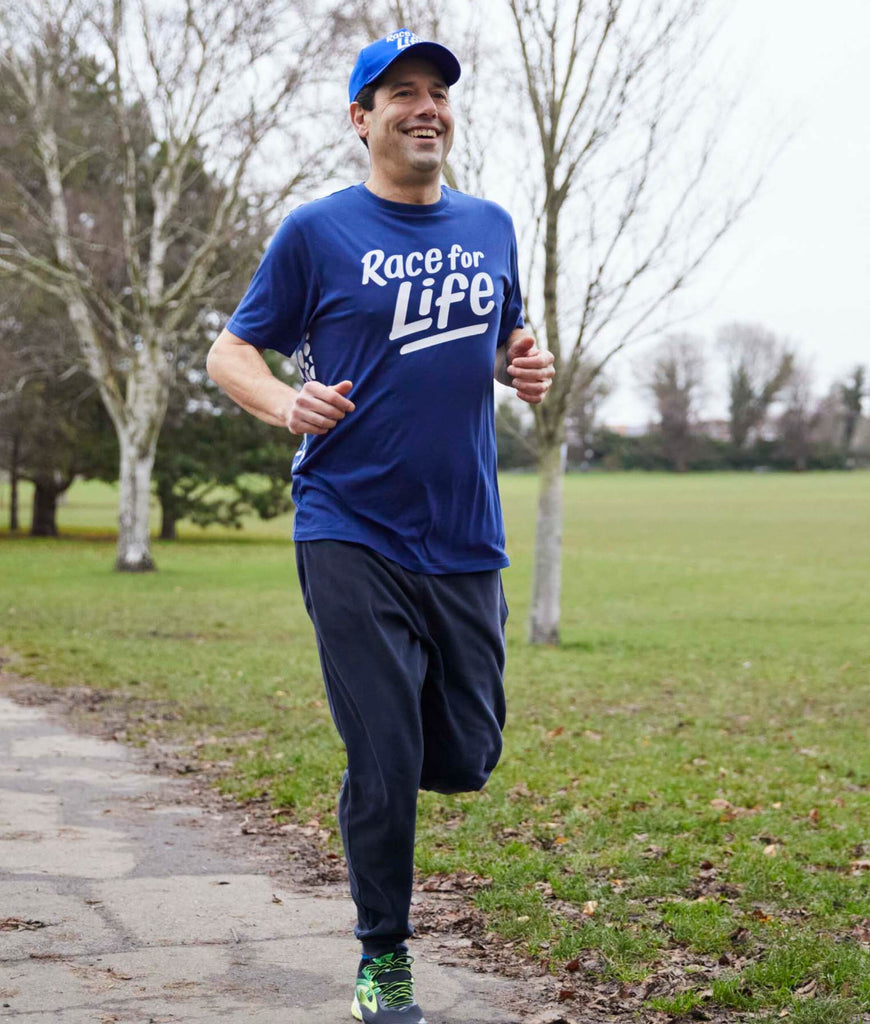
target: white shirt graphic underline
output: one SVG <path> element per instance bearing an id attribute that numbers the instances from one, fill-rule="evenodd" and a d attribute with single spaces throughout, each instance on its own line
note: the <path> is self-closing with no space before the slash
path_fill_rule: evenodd
<path id="1" fill-rule="evenodd" d="M 484 333 L 488 327 L 488 323 L 481 323 L 436 334 L 407 343 L 400 348 L 399 354 L 403 355 L 429 347 L 459 339 Z"/>

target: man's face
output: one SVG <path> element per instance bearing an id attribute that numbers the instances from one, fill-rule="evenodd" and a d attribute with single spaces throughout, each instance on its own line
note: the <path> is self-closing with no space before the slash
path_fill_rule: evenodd
<path id="1" fill-rule="evenodd" d="M 396 61 L 385 73 L 375 93 L 375 103 L 373 111 L 363 111 L 355 104 L 352 112 L 357 131 L 367 139 L 373 168 L 397 181 L 418 180 L 439 176 L 453 142 L 453 123 L 448 90 L 438 69 L 430 62 L 409 56 Z"/>

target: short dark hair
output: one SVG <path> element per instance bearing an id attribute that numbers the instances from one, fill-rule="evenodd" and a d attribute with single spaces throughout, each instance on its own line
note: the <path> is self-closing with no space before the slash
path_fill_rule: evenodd
<path id="1" fill-rule="evenodd" d="M 378 79 L 367 84 L 360 89 L 355 98 L 355 102 L 359 104 L 364 110 L 369 111 L 373 110 L 375 105 L 375 95 L 378 85 Z M 368 142 L 366 138 L 362 138 L 361 141 L 368 150 Z"/>
<path id="2" fill-rule="evenodd" d="M 355 102 L 359 103 L 365 110 L 370 111 L 374 109 L 375 101 L 375 95 L 378 85 L 378 79 L 367 84 L 360 89 L 355 98 Z"/>

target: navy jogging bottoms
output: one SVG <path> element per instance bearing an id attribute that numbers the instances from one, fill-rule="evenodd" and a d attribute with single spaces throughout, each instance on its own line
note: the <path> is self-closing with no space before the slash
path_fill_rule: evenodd
<path id="1" fill-rule="evenodd" d="M 355 932 L 366 954 L 378 955 L 401 944 L 414 932 L 409 921 L 418 788 L 450 793 L 481 789 L 500 756 L 505 713 L 503 674 L 505 659 L 504 629 L 507 613 L 499 571 L 430 575 L 410 571 L 365 546 L 333 540 L 297 542 L 296 559 L 305 606 L 313 622 L 331 714 L 347 751 L 347 767 L 340 790 L 338 815 L 358 922 Z"/>

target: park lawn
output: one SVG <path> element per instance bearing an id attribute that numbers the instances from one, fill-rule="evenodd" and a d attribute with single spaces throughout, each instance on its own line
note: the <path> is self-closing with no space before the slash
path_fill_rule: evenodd
<path id="1" fill-rule="evenodd" d="M 773 1022 L 785 1009 L 798 1024 L 857 1022 L 870 1004 L 870 473 L 812 475 L 586 475 L 567 478 L 562 646 L 532 649 L 525 644 L 536 484 L 533 476 L 506 475 L 502 487 L 513 567 L 504 576 L 511 615 L 508 625 L 508 720 L 503 761 L 483 793 L 454 796 L 421 795 L 417 864 L 425 874 L 462 870 L 489 879 L 474 895 L 491 928 L 560 971 L 582 983 L 587 969 L 630 986 L 679 962 L 682 980 L 649 995 L 647 1006 L 680 1017 L 700 1007 L 728 1009 Z M 59 518 L 72 535 L 57 542 L 0 537 L 0 642 L 14 653 L 13 670 L 53 683 L 109 687 L 165 710 L 130 722 L 134 739 L 155 731 L 197 746 L 198 756 L 226 764 L 222 787 L 242 798 L 267 794 L 275 806 L 330 825 L 343 760 L 323 696 L 310 625 L 301 604 L 286 519 L 242 532 L 187 530 L 175 544 L 154 544 L 159 573 L 143 576 L 114 575 L 110 540 L 112 487 L 92 484 L 75 486 Z"/>

